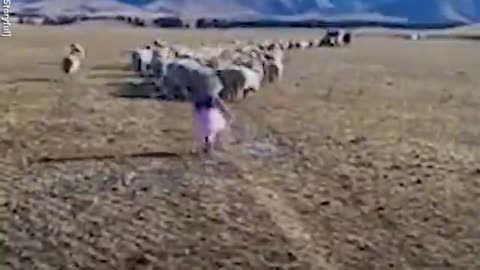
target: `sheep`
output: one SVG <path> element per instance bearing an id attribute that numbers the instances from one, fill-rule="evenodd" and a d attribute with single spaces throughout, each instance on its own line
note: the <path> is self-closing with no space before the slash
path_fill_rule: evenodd
<path id="1" fill-rule="evenodd" d="M 300 41 L 299 40 L 297 47 L 301 49 L 305 49 L 309 47 L 309 42 L 307 41 L 302 41 L 304 40 Z"/>
<path id="2" fill-rule="evenodd" d="M 287 41 L 281 41 L 280 44 L 280 48 L 284 51 L 286 51 L 289 47 L 289 42 Z"/>
<path id="3" fill-rule="evenodd" d="M 73 81 L 73 76 L 78 73 L 81 67 L 81 64 L 85 56 L 84 50 L 79 46 L 74 46 L 73 43 L 70 47 L 71 49 L 70 53 L 62 59 L 61 66 L 61 70 L 67 77 L 63 80 L 67 79 L 66 83 L 68 80 L 71 84 Z M 70 85 L 71 89 L 70 91 L 63 91 L 58 98 L 56 107 L 60 110 L 59 112 L 63 110 L 66 105 L 64 100 L 69 98 L 73 91 L 73 85 Z"/>
<path id="4" fill-rule="evenodd" d="M 409 38 L 411 39 L 409 40 L 413 40 L 415 41 L 420 39 L 420 35 L 417 33 L 413 33 L 411 34 L 410 34 Z"/>
<path id="5" fill-rule="evenodd" d="M 152 77 L 156 78 L 160 78 L 165 75 L 166 71 L 165 70 L 165 66 L 170 60 L 175 59 L 173 55 L 166 52 L 164 53 L 160 52 L 157 56 L 153 57 L 152 61 L 151 62 L 151 67 Z"/>
<path id="6" fill-rule="evenodd" d="M 319 45 L 319 47 L 323 46 L 327 46 L 331 47 L 335 46 L 335 40 L 336 38 L 333 33 L 328 33 L 320 40 Z"/>
<path id="7" fill-rule="evenodd" d="M 77 43 L 72 43 L 71 45 L 70 43 L 68 55 L 63 58 L 61 64 L 61 70 L 66 74 L 71 76 L 79 71 L 82 62 L 85 58 L 85 51 L 82 46 Z"/>
<path id="8" fill-rule="evenodd" d="M 232 64 L 237 65 L 246 66 L 249 61 L 253 58 L 256 58 L 256 54 L 252 52 L 249 54 L 244 53 L 236 55 L 237 56 L 233 59 L 232 60 Z"/>
<path id="9" fill-rule="evenodd" d="M 226 67 L 231 64 L 232 64 L 234 59 L 239 56 L 233 55 L 230 56 L 232 57 L 221 57 L 219 56 L 210 58 L 205 60 L 204 63 L 206 66 L 217 70 Z"/>
<path id="10" fill-rule="evenodd" d="M 141 63 L 141 61 L 139 52 L 136 50 L 132 50 L 131 53 L 131 66 L 134 72 L 140 72 L 141 68 L 142 61 Z"/>
<path id="11" fill-rule="evenodd" d="M 141 76 L 146 76 L 150 74 L 152 61 L 157 55 L 158 57 L 158 51 L 154 50 L 152 50 L 151 46 L 147 45 L 142 49 L 137 49 L 132 51 L 131 54 L 131 58 L 133 70 L 140 73 Z"/>
<path id="12" fill-rule="evenodd" d="M 264 60 L 263 65 L 264 63 L 266 81 L 270 83 L 272 83 L 278 80 L 281 80 L 283 74 L 284 66 L 282 62 L 282 58 L 279 56 L 270 58 L 269 54 L 268 56 L 267 54 L 267 59 Z"/>
<path id="13" fill-rule="evenodd" d="M 266 79 L 265 74 L 265 68 L 262 61 L 263 60 L 262 55 L 258 55 L 253 52 L 250 52 L 254 55 L 241 54 L 234 60 L 232 64 L 223 68 L 217 70 L 217 73 L 221 80 L 224 87 L 221 93 L 221 97 L 228 100 L 237 100 L 241 97 L 245 98 L 248 93 L 258 91 L 261 87 Z"/>
<path id="14" fill-rule="evenodd" d="M 283 51 L 287 49 L 288 45 L 284 44 L 286 43 L 281 42 L 279 43 L 278 44 L 279 48 Z"/>
<path id="15" fill-rule="evenodd" d="M 334 37 L 334 45 L 338 47 L 340 47 L 344 45 L 343 39 L 344 39 L 345 32 L 342 30 L 338 30 L 336 35 Z"/>
<path id="16" fill-rule="evenodd" d="M 183 59 L 191 58 L 195 58 L 197 57 L 195 53 L 192 51 L 182 50 L 184 51 L 175 51 L 175 53 L 174 54 L 176 58 L 185 58 Z"/>
<path id="17" fill-rule="evenodd" d="M 73 53 L 77 54 L 80 59 L 82 60 L 86 57 L 84 48 L 79 44 L 77 43 L 72 43 L 70 46 L 70 54 L 74 54 Z"/>
<path id="18" fill-rule="evenodd" d="M 187 58 L 194 57 L 195 55 L 195 53 L 189 48 L 185 46 L 179 45 L 175 45 L 170 47 L 170 49 L 174 52 L 175 56 L 175 57 L 182 58 Z"/>
<path id="19" fill-rule="evenodd" d="M 266 50 L 269 51 L 277 50 L 281 50 L 281 47 L 279 43 L 271 43 L 271 44 L 267 46 Z"/>
<path id="20" fill-rule="evenodd" d="M 234 59 L 234 58 L 238 56 L 239 52 L 236 50 L 231 50 L 226 49 L 222 50 L 223 51 L 214 58 L 217 58 L 219 60 L 230 60 L 230 61 Z"/>
<path id="21" fill-rule="evenodd" d="M 162 88 L 167 88 L 168 91 L 172 91 L 176 94 L 178 98 L 184 99 L 188 99 L 189 95 L 197 95 L 205 91 L 218 95 L 222 89 L 223 85 L 220 79 L 217 75 L 214 69 L 208 67 L 203 65 L 194 59 L 184 58 L 186 59 L 173 59 L 165 61 L 163 71 L 160 78 L 156 83 L 157 87 Z"/>
<path id="22" fill-rule="evenodd" d="M 236 39 L 235 39 L 231 41 L 232 44 L 236 46 L 240 46 L 242 43 L 240 40 Z"/>
<path id="23" fill-rule="evenodd" d="M 246 85 L 244 91 L 244 97 L 246 97 L 247 96 L 249 92 L 257 92 L 261 87 L 265 81 L 266 77 L 265 76 L 265 69 L 264 65 L 262 61 L 258 59 L 251 59 L 251 60 L 247 62 L 247 69 L 243 70 L 245 71 L 247 76 L 247 80 Z"/>
<path id="24" fill-rule="evenodd" d="M 350 44 L 351 42 L 352 36 L 351 38 L 351 33 L 347 32 L 342 29 L 338 30 L 329 30 L 321 41 L 321 45 L 334 46 L 341 47 Z"/>
<path id="25" fill-rule="evenodd" d="M 348 32 L 346 32 L 343 34 L 342 41 L 343 39 L 343 44 L 345 45 L 349 45 L 351 42 L 352 38 L 352 34 Z"/>
<path id="26" fill-rule="evenodd" d="M 243 90 L 245 89 L 246 85 L 246 77 L 242 71 L 239 65 L 232 65 L 232 66 L 217 70 L 217 75 L 222 82 L 223 88 L 219 94 L 221 98 L 232 101 L 240 99 L 240 94 L 243 94 Z"/>
<path id="27" fill-rule="evenodd" d="M 296 46 L 296 41 L 292 40 L 289 40 L 288 43 L 287 49 L 288 49 L 290 50 L 295 48 Z"/>
<path id="28" fill-rule="evenodd" d="M 62 59 L 61 68 L 64 73 L 70 75 L 70 76 L 78 72 L 80 68 L 82 59 L 82 55 L 78 53 L 72 53 Z"/>
<path id="29" fill-rule="evenodd" d="M 277 62 L 283 60 L 283 53 L 280 49 L 276 49 L 273 51 L 269 51 L 269 52 L 257 50 L 253 50 L 248 53 L 239 54 L 232 62 L 237 65 L 244 66 L 255 70 L 261 73 L 261 80 L 262 84 L 266 82 L 268 77 L 266 73 L 267 69 L 265 65 L 266 65 L 268 59 L 278 58 Z"/>
<path id="30" fill-rule="evenodd" d="M 154 40 L 153 45 L 158 48 L 164 48 L 168 47 L 168 44 L 165 42 L 158 39 L 156 40 Z"/>
<path id="31" fill-rule="evenodd" d="M 270 51 L 269 51 L 262 54 L 265 58 L 270 59 L 277 61 L 278 61 L 282 62 L 284 58 L 284 52 L 280 49 L 275 49 Z"/>
<path id="32" fill-rule="evenodd" d="M 239 65 L 232 65 L 228 67 L 217 71 L 217 74 L 222 82 L 223 88 L 220 94 L 221 97 L 226 99 L 233 100 L 239 99 L 241 97 L 245 98 L 249 92 L 255 92 L 260 89 L 261 85 L 263 70 L 260 72 L 245 66 Z"/>
<path id="33" fill-rule="evenodd" d="M 167 47 L 163 47 L 156 49 L 154 52 L 156 51 L 156 55 L 161 58 L 164 59 L 174 58 L 175 57 L 175 53 L 174 52 L 171 48 Z"/>
<path id="34" fill-rule="evenodd" d="M 226 49 L 219 47 L 202 47 L 196 51 L 197 55 L 201 56 L 203 58 L 209 58 L 216 57 L 224 53 L 225 53 Z"/>

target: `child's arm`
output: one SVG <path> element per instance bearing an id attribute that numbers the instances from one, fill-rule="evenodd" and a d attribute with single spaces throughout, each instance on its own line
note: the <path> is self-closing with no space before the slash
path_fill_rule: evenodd
<path id="1" fill-rule="evenodd" d="M 233 115 L 227 107 L 226 105 L 221 98 L 217 97 L 215 99 L 220 110 L 225 114 L 228 119 L 228 120 L 230 123 L 233 122 Z"/>

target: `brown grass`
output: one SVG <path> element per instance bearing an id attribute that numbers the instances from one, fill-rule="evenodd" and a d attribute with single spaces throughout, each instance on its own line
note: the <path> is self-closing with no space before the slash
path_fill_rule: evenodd
<path id="1" fill-rule="evenodd" d="M 480 204 L 479 129 L 480 79 L 477 75 L 480 65 L 477 43 L 472 41 L 429 40 L 416 42 L 383 37 L 363 37 L 355 40 L 350 48 L 325 48 L 289 52 L 284 80 L 237 104 L 232 104 L 237 120 L 234 126 L 235 145 L 215 161 L 206 163 L 189 154 L 192 142 L 189 104 L 116 97 L 117 91 L 144 94 L 142 89 L 132 89 L 127 82 L 136 78 L 124 67 L 128 60 L 121 51 L 158 38 L 195 45 L 233 39 L 301 38 L 321 36 L 321 31 L 247 30 L 175 31 L 113 28 L 107 32 L 88 28 L 39 28 L 18 27 L 14 38 L 2 40 L 1 93 L 4 110 L 0 132 L 0 199 L 6 211 L 0 226 L 0 265 L 8 269 L 363 269 L 479 269 L 480 239 L 478 208 Z M 74 41 L 83 45 L 87 52 L 86 69 L 71 83 L 62 79 L 60 65 L 66 46 Z M 41 157 L 80 158 L 49 163 L 35 163 Z M 86 155 L 97 159 L 81 160 Z M 138 157 L 127 157 L 134 152 Z M 57 99 L 63 93 L 62 103 Z"/>

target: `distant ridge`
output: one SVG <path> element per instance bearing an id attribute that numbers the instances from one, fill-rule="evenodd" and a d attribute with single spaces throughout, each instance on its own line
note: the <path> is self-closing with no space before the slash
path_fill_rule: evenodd
<path id="1" fill-rule="evenodd" d="M 351 19 L 359 19 L 382 22 L 403 21 L 415 24 L 480 23 L 480 0 L 474 0 L 14 0 L 12 4 L 12 12 L 45 15 L 70 15 L 74 14 L 81 15 L 90 15 L 103 13 L 132 14 L 137 14 L 144 17 L 151 16 L 212 17 L 237 19 L 276 19 L 287 18 L 291 20 L 303 20 L 307 17 L 326 20 L 339 19 L 347 17 Z"/>
<path id="2" fill-rule="evenodd" d="M 115 19 L 139 26 L 186 27 L 367 27 L 434 29 L 451 27 L 480 22 L 480 0 L 297 0 L 136 0 L 16 0 L 12 6 L 12 13 L 23 16 L 38 16 L 45 18 L 34 24 L 61 24 L 74 23 L 79 20 L 102 19 Z"/>

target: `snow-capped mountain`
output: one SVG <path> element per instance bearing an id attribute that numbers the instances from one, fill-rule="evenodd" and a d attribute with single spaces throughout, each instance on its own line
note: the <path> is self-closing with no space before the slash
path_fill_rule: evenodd
<path id="1" fill-rule="evenodd" d="M 210 16 L 215 17 L 228 17 L 233 18 L 245 16 L 253 16 L 257 18 L 274 18 L 278 17 L 301 18 L 306 16 L 310 18 L 359 18 L 376 20 L 392 18 L 407 21 L 413 23 L 444 23 L 453 21 L 475 23 L 480 22 L 480 0 L 14 0 L 12 4 L 12 11 L 16 12 L 41 14 L 104 13 L 134 13 L 156 15 L 160 16 L 166 14 L 194 17 Z"/>

